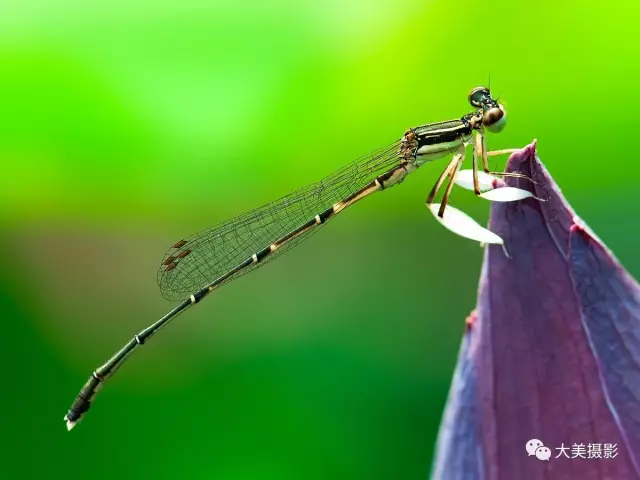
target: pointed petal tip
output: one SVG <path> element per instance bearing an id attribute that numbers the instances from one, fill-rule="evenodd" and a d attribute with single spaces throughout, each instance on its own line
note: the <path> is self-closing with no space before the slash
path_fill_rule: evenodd
<path id="1" fill-rule="evenodd" d="M 575 234 L 575 233 L 582 234 L 586 234 L 586 231 L 583 224 L 579 223 L 575 222 L 577 223 L 572 224 L 570 228 L 570 233 Z"/>
<path id="2" fill-rule="evenodd" d="M 537 139 L 533 139 L 531 143 L 525 146 L 519 150 L 511 154 L 507 162 L 507 171 L 517 171 L 525 161 L 536 161 L 537 143 Z"/>
<path id="3" fill-rule="evenodd" d="M 573 216 L 573 222 L 569 229 L 569 241 L 571 244 L 571 239 L 576 235 L 580 235 L 584 242 L 592 246 L 597 245 L 601 249 L 607 252 L 607 255 L 611 257 L 614 262 L 618 263 L 618 261 L 613 253 L 582 219 L 576 215 Z"/>
<path id="4" fill-rule="evenodd" d="M 580 222 L 576 222 L 570 226 L 569 233 L 569 238 L 570 246 L 574 248 L 574 240 L 576 240 L 582 245 L 587 248 L 593 245 L 594 238 L 590 234 L 588 230 L 585 225 Z"/>
<path id="5" fill-rule="evenodd" d="M 475 326 L 477 319 L 477 314 L 475 309 L 470 312 L 470 314 L 466 317 L 465 322 L 465 327 L 467 332 L 471 330 Z"/>
<path id="6" fill-rule="evenodd" d="M 544 201 L 538 204 L 531 201 L 493 204 L 490 227 L 513 250 L 513 261 L 507 263 L 487 248 L 479 291 L 477 309 L 466 318 L 460 356 L 440 433 L 434 478 L 446 478 L 441 473 L 466 475 L 474 464 L 479 472 L 498 472 L 508 478 L 519 478 L 518 473 L 530 468 L 509 445 L 500 443 L 499 438 L 528 437 L 539 431 L 545 443 L 557 447 L 571 438 L 611 442 L 621 448 L 616 462 L 599 462 L 600 474 L 592 478 L 640 478 L 640 431 L 638 399 L 640 392 L 640 287 L 601 240 L 574 211 L 538 156 L 536 139 L 509 157 L 507 171 L 516 171 L 535 179 L 535 184 L 521 178 L 507 178 L 509 186 L 527 189 Z M 554 474 L 576 477 L 593 474 L 593 467 L 586 463 L 553 461 Z M 577 396 L 589 398 L 589 405 L 574 402 Z M 547 381 L 541 386 L 534 381 L 541 372 Z M 470 447 L 463 451 L 461 439 L 469 439 Z M 572 405 L 569 411 L 561 409 L 561 405 Z M 535 466 L 544 464 L 533 457 Z"/>

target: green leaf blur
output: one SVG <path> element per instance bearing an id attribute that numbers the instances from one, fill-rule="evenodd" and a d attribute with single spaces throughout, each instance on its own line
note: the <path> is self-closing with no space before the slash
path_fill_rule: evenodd
<path id="1" fill-rule="evenodd" d="M 424 199 L 444 164 L 426 166 L 402 184 L 356 205 L 291 253 L 222 289 L 159 334 L 110 381 L 80 425 L 67 434 L 62 418 L 86 377 L 138 331 L 172 308 L 158 293 L 154 275 L 164 251 L 178 239 L 314 182 L 352 159 L 398 138 L 408 127 L 461 116 L 469 110 L 465 97 L 472 87 L 488 82 L 509 110 L 506 130 L 487 139 L 490 149 L 521 147 L 537 137 L 539 154 L 575 208 L 636 277 L 640 272 L 636 238 L 640 230 L 639 164 L 634 141 L 639 100 L 637 48 L 640 8 L 634 1 L 585 2 L 492 2 L 411 0 L 286 2 L 125 1 L 93 2 L 28 0 L 0 3 L 0 160 L 4 177 L 0 191 L 0 304 L 3 319 L 0 478 L 59 478 L 250 479 L 424 479 L 428 474 L 433 447 L 466 316 L 474 306 L 482 249 L 444 230 L 424 207 Z M 457 188 L 451 203 L 484 223 L 490 205 Z M 492 166 L 502 168 L 504 159 L 492 159 Z"/>

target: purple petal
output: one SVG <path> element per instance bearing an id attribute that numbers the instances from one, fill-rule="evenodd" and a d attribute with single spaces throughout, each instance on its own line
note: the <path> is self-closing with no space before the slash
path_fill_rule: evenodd
<path id="1" fill-rule="evenodd" d="M 512 259 L 506 258 L 500 247 L 491 246 L 486 250 L 479 290 L 475 321 L 466 333 L 438 441 L 433 479 L 459 479 L 640 479 L 640 288 L 603 245 L 576 216 L 535 154 L 535 143 L 510 156 L 507 169 L 529 175 L 536 183 L 510 179 L 507 184 L 528 190 L 546 202 L 530 199 L 519 202 L 493 204 L 489 228 L 503 238 Z M 601 444 L 617 444 L 617 457 L 608 459 L 556 457 L 561 446 L 569 447 L 568 455 L 575 454 L 574 444 Z M 545 462 L 527 454 L 525 445 L 529 439 L 538 439 L 551 449 L 551 459 Z"/>
<path id="2" fill-rule="evenodd" d="M 640 461 L 640 367 L 640 330 L 639 326 L 640 308 L 640 292 L 635 281 L 618 264 L 607 249 L 586 231 L 578 227 L 572 229 L 571 240 L 571 275 L 575 288 L 584 325 L 591 348 L 598 360 L 606 395 L 618 424 L 630 451 L 635 453 L 636 466 Z"/>
<path id="3" fill-rule="evenodd" d="M 442 422 L 439 442 L 446 445 L 452 445 L 456 448 L 444 448 L 440 453 L 434 474 L 434 478 L 464 478 L 473 479 L 482 478 L 484 456 L 480 434 L 478 427 L 481 423 L 481 411 L 477 396 L 477 379 L 470 347 L 471 336 L 466 335 L 463 339 L 453 380 L 448 404 Z M 447 476 L 449 465 L 455 465 L 459 473 L 452 477 Z M 474 311 L 466 321 L 470 327 L 477 319 Z"/>

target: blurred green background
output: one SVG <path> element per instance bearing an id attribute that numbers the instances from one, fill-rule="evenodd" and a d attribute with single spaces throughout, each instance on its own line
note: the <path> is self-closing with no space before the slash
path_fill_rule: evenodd
<path id="1" fill-rule="evenodd" d="M 640 273 L 637 138 L 639 8 L 637 2 L 379 1 L 72 2 L 0 1 L 0 242 L 1 362 L 0 477 L 5 478 L 383 479 L 426 479 L 466 316 L 474 306 L 482 249 L 444 230 L 424 208 L 424 199 L 444 164 L 428 166 L 399 186 L 356 205 L 287 256 L 225 287 L 179 319 L 140 352 L 110 381 L 83 422 L 70 434 L 61 420 L 87 376 L 137 332 L 173 307 L 158 292 L 154 276 L 163 253 L 176 240 L 315 181 L 354 158 L 398 138 L 410 126 L 462 116 L 469 108 L 465 98 L 470 88 L 488 81 L 510 111 L 507 129 L 489 140 L 490 149 L 520 147 L 538 137 L 540 155 L 574 207 L 636 277 Z M 489 205 L 466 191 L 454 190 L 453 204 L 486 223 Z M 505 158 L 491 162 L 502 168 Z"/>

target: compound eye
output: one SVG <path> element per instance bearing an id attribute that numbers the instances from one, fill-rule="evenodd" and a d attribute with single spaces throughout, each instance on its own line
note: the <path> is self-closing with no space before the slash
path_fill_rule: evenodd
<path id="1" fill-rule="evenodd" d="M 490 132 L 494 133 L 498 133 L 503 130 L 506 124 L 506 114 L 501 105 L 497 107 L 492 107 L 486 110 L 483 115 L 483 124 Z"/>
<path id="2" fill-rule="evenodd" d="M 469 102 L 473 107 L 479 108 L 488 100 L 491 98 L 489 89 L 485 87 L 479 86 L 472 89 L 468 96 Z"/>

